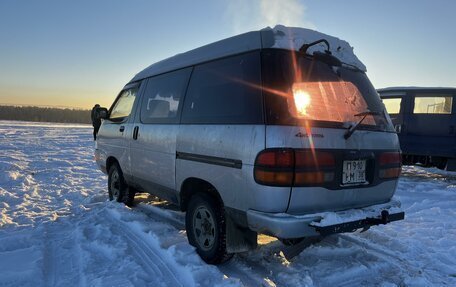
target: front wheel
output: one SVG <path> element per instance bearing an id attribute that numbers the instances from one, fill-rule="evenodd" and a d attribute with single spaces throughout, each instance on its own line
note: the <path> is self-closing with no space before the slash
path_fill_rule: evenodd
<path id="1" fill-rule="evenodd" d="M 186 215 L 186 226 L 187 236 L 190 244 L 196 247 L 197 252 L 204 261 L 210 264 L 219 264 L 231 258 L 233 254 L 228 254 L 226 248 L 226 234 L 225 217 L 223 207 L 209 195 L 200 193 L 191 198 Z"/>
<path id="2" fill-rule="evenodd" d="M 109 200 L 114 200 L 118 202 L 122 202 L 129 206 L 133 204 L 134 198 L 134 190 L 128 186 L 124 179 L 122 171 L 117 163 L 115 163 L 109 168 L 108 179 L 108 188 Z"/>

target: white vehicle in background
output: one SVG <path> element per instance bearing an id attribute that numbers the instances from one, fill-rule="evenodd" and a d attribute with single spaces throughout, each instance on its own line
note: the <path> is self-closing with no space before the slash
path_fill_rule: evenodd
<path id="1" fill-rule="evenodd" d="M 257 247 L 257 233 L 272 235 L 291 244 L 302 238 L 346 232 L 403 219 L 404 215 L 397 201 L 392 200 L 401 170 L 401 158 L 398 138 L 382 102 L 366 75 L 364 65 L 357 59 L 348 43 L 328 35 L 306 29 L 278 26 L 243 34 L 204 46 L 153 64 L 136 75 L 122 90 L 110 109 L 99 109 L 104 120 L 97 137 L 96 160 L 102 171 L 108 174 L 109 199 L 131 203 L 136 190 L 148 192 L 178 205 L 185 214 L 188 240 L 206 262 L 216 264 L 229 259 L 232 254 Z"/>

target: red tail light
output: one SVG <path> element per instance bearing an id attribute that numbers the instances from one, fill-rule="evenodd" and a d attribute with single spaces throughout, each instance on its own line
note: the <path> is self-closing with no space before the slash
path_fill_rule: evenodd
<path id="1" fill-rule="evenodd" d="M 401 165 L 402 161 L 401 153 L 399 152 L 385 152 L 379 155 L 379 162 L 381 166 L 388 165 L 392 164 Z"/>
<path id="2" fill-rule="evenodd" d="M 292 149 L 268 149 L 270 150 L 265 150 L 261 152 L 258 156 L 256 160 L 256 164 L 265 167 L 294 167 L 294 153 Z"/>
<path id="3" fill-rule="evenodd" d="M 259 153 L 257 157 L 255 162 L 254 175 L 255 180 L 259 183 L 264 185 L 279 186 L 291 186 L 293 183 L 294 171 L 293 173 L 294 165 L 294 151 L 291 149 L 266 149 Z"/>
<path id="4" fill-rule="evenodd" d="M 302 186 L 320 184 L 330 182 L 334 180 L 335 161 L 334 155 L 329 152 L 310 150 L 286 149 L 266 149 L 259 153 L 255 162 L 254 177 L 257 183 L 265 185 L 276 186 Z"/>
<path id="5" fill-rule="evenodd" d="M 402 160 L 401 153 L 399 152 L 385 152 L 379 155 L 379 161 L 380 168 L 379 173 L 379 177 L 383 179 L 388 179 L 397 178 L 400 176 L 401 170 Z"/>
<path id="6" fill-rule="evenodd" d="M 321 184 L 326 182 L 330 182 L 334 180 L 335 158 L 333 154 L 329 152 L 313 150 L 295 150 L 295 179 L 294 186 L 303 186 L 311 184 Z"/>
<path id="7" fill-rule="evenodd" d="M 333 154 L 329 152 L 320 151 L 312 150 L 295 150 L 296 158 L 296 168 L 307 168 L 330 167 L 335 167 L 335 159 Z"/>

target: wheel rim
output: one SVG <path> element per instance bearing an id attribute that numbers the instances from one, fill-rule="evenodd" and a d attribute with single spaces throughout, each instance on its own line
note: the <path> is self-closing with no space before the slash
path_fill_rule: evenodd
<path id="1" fill-rule="evenodd" d="M 213 246 L 215 241 L 215 223 L 214 219 L 212 215 L 206 207 L 201 206 L 196 209 L 193 215 L 193 227 L 196 240 L 198 244 L 202 249 L 206 251 L 210 250 Z"/>
<path id="2" fill-rule="evenodd" d="M 111 179 L 111 183 L 110 185 L 111 193 L 114 199 L 117 199 L 120 193 L 120 179 L 119 174 L 117 170 L 115 170 L 112 172 Z"/>

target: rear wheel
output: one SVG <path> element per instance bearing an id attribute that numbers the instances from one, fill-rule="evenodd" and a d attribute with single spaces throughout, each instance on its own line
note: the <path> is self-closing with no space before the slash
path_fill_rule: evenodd
<path id="1" fill-rule="evenodd" d="M 233 254 L 228 254 L 226 250 L 226 234 L 225 217 L 223 207 L 215 199 L 208 195 L 200 193 L 191 198 L 186 215 L 186 226 L 187 236 L 190 244 L 196 247 L 197 252 L 204 261 L 210 264 L 219 264 L 231 258 Z"/>
<path id="2" fill-rule="evenodd" d="M 296 245 L 304 240 L 304 238 L 299 238 L 285 239 L 279 238 L 279 241 L 283 244 L 287 246 L 291 246 Z"/>
<path id="3" fill-rule="evenodd" d="M 124 179 L 122 171 L 117 163 L 115 163 L 109 168 L 108 179 L 108 188 L 109 200 L 114 200 L 118 202 L 122 202 L 128 205 L 132 205 L 134 200 L 135 193 L 133 189 L 128 186 Z"/>

